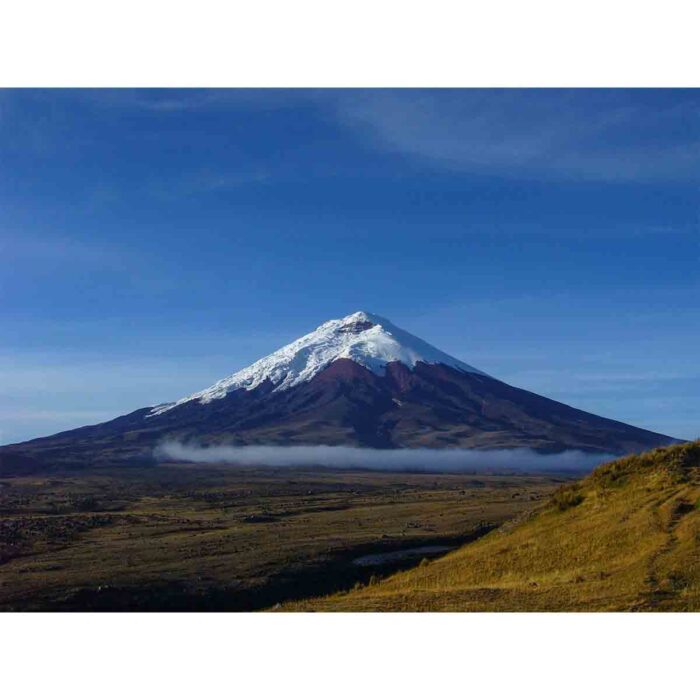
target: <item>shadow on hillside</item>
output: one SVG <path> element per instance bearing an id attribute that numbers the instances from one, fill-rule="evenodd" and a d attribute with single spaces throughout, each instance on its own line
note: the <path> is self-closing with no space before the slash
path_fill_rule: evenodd
<path id="1" fill-rule="evenodd" d="M 174 582 L 155 585 L 105 586 L 78 589 L 62 597 L 49 600 L 33 600 L 30 605 L 16 604 L 12 607 L 17 610 L 74 612 L 237 612 L 262 610 L 290 601 L 326 595 L 352 588 L 355 584 L 365 584 L 373 577 L 382 577 L 416 565 L 424 555 L 371 566 L 358 566 L 352 562 L 359 557 L 421 547 L 444 546 L 453 549 L 482 537 L 494 528 L 495 524 L 485 523 L 465 537 L 451 538 L 426 538 L 399 541 L 393 540 L 343 550 L 331 554 L 331 559 L 320 564 L 294 567 L 254 588 L 246 588 L 238 586 L 198 588 L 183 582 Z M 439 554 L 435 554 L 424 558 L 435 558 Z"/>

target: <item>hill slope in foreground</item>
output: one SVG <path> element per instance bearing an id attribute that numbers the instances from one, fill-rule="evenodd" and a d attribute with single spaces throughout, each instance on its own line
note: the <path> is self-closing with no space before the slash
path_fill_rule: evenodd
<path id="1" fill-rule="evenodd" d="M 512 523 L 437 560 L 349 592 L 289 605 L 283 609 L 331 611 L 598 611 L 655 610 L 700 611 L 700 441 L 658 449 L 605 464 L 581 481 L 561 488 L 548 502 L 517 524 Z"/>

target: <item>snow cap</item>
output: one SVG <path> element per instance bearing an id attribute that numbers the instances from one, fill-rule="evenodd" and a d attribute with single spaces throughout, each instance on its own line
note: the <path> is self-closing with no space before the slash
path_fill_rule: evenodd
<path id="1" fill-rule="evenodd" d="M 268 380 L 275 386 L 274 391 L 281 391 L 310 380 L 337 359 L 349 359 L 379 375 L 384 375 L 387 363 L 399 362 L 412 369 L 419 361 L 428 364 L 443 364 L 467 373 L 486 374 L 441 351 L 420 339 L 395 326 L 388 319 L 363 311 L 358 311 L 343 318 L 325 322 L 313 331 L 204 390 L 175 402 L 154 407 L 149 416 L 159 415 L 183 403 L 194 400 L 206 403 L 225 397 L 230 392 L 241 389 L 251 390 Z"/>

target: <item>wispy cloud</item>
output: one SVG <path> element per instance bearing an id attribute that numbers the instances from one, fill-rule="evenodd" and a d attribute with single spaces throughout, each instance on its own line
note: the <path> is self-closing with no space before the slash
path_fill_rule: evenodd
<path id="1" fill-rule="evenodd" d="M 648 385 L 664 382 L 699 380 L 700 376 L 697 371 L 682 372 L 678 371 L 663 371 L 653 370 L 633 372 L 610 368 L 605 371 L 596 371 L 584 372 L 561 369 L 519 370 L 511 373 L 509 379 L 515 382 L 530 385 L 547 386 L 551 389 L 564 386 L 579 393 L 600 393 L 602 389 L 631 391 L 635 389 L 642 391 L 648 391 Z"/>
<path id="2" fill-rule="evenodd" d="M 229 170 L 213 170 L 209 169 L 169 176 L 165 175 L 157 178 L 153 178 L 145 185 L 144 189 L 149 195 L 164 199 L 176 199 L 183 196 L 223 192 L 234 190 L 248 186 L 262 185 L 271 181 L 271 176 L 268 171 L 261 169 L 243 169 L 239 171 Z"/>
<path id="3" fill-rule="evenodd" d="M 167 120 L 189 115 L 219 114 L 237 118 L 273 111 L 312 109 L 319 118 L 335 122 L 346 135 L 348 131 L 375 150 L 402 156 L 434 168 L 517 177 L 544 177 L 598 181 L 698 181 L 700 167 L 700 90 L 649 91 L 645 90 L 497 90 L 471 89 L 437 90 L 139 89 L 5 91 L 0 107 L 0 130 L 5 123 L 6 142 L 46 154 L 71 147 L 77 149 L 96 145 L 95 137 L 69 127 L 76 103 L 96 116 L 148 113 L 153 120 Z"/>
<path id="4" fill-rule="evenodd" d="M 339 121 L 382 149 L 454 170 L 516 176 L 549 176 L 606 181 L 697 180 L 700 161 L 700 93 L 678 92 L 675 100 L 664 107 L 646 102 L 643 91 L 527 90 L 481 90 L 409 91 L 355 91 L 338 93 L 335 111 Z"/>
<path id="5" fill-rule="evenodd" d="M 589 454 L 577 451 L 568 451 L 553 455 L 544 455 L 528 449 L 482 451 L 465 449 L 430 449 L 426 448 L 381 450 L 366 448 L 316 445 L 298 446 L 218 446 L 204 447 L 171 441 L 165 442 L 156 448 L 156 456 L 163 460 L 181 460 L 199 463 L 223 463 L 246 466 L 293 467 L 320 466 L 334 468 L 358 468 L 389 471 L 406 470 L 437 471 L 518 471 L 531 472 L 546 471 L 587 470 L 613 458 L 611 454 Z"/>
<path id="6" fill-rule="evenodd" d="M 288 89 L 260 89 L 238 88 L 220 89 L 198 88 L 184 89 L 176 88 L 128 89 L 69 90 L 66 94 L 85 103 L 112 110 L 133 110 L 166 114 L 171 113 L 217 111 L 252 111 L 276 109 L 283 109 L 301 101 L 307 101 L 310 95 L 309 91 Z"/>
<path id="7" fill-rule="evenodd" d="M 123 268 L 128 260 L 123 250 L 116 246 L 93 240 L 84 240 L 59 234 L 45 235 L 38 235 L 25 231 L 20 233 L 4 231 L 0 239 L 0 264 L 15 265 L 19 262 L 50 262 L 63 265 L 68 264 L 79 266 L 88 265 L 96 267 Z"/>

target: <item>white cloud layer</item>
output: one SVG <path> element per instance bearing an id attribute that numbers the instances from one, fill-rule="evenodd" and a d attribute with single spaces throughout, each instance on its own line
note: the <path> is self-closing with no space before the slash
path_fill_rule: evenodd
<path id="1" fill-rule="evenodd" d="M 207 447 L 170 441 L 158 446 L 155 453 L 157 458 L 164 461 L 186 461 L 200 463 L 221 463 L 239 466 L 357 468 L 387 471 L 415 470 L 440 472 L 505 471 L 531 472 L 554 471 L 587 471 L 604 462 L 615 458 L 613 454 L 591 454 L 573 450 L 546 455 L 522 448 L 507 450 L 435 449 L 425 448 L 380 449 L 319 445 L 297 446 L 214 446 Z"/>

